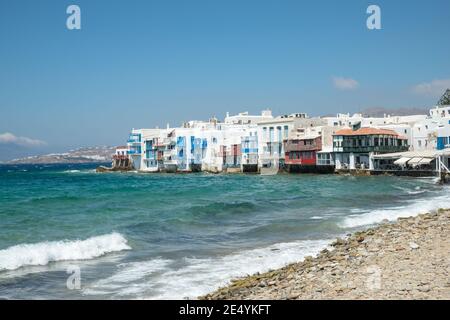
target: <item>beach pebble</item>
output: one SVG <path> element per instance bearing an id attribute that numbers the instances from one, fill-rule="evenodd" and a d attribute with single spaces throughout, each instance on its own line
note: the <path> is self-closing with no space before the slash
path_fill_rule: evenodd
<path id="1" fill-rule="evenodd" d="M 410 242 L 409 245 L 412 250 L 418 249 L 420 247 L 417 243 L 413 242 Z"/>

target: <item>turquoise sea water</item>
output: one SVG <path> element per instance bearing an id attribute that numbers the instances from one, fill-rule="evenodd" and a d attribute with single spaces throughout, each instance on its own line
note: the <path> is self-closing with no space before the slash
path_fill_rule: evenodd
<path id="1" fill-rule="evenodd" d="M 0 298 L 74 298 L 89 299 L 172 298 L 197 297 L 227 283 L 231 278 L 279 267 L 320 251 L 334 238 L 368 225 L 442 207 L 449 207 L 449 187 L 437 185 L 431 178 L 362 177 L 327 175 L 280 175 L 274 176 L 240 175 L 179 174 L 95 173 L 95 165 L 23 165 L 19 166 L 0 166 Z M 80 289 L 68 289 L 66 282 L 70 275 L 67 270 L 80 270 Z"/>

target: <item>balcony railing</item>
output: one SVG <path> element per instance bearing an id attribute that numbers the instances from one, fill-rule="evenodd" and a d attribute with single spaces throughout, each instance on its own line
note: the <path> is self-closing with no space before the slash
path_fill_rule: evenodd
<path id="1" fill-rule="evenodd" d="M 124 160 L 128 159 L 128 156 L 126 155 L 119 155 L 115 154 L 114 156 L 113 154 L 113 159 L 118 160 Z"/>
<path id="2" fill-rule="evenodd" d="M 133 139 L 128 139 L 127 142 L 129 144 L 140 144 L 141 142 L 141 141 Z"/>
<path id="3" fill-rule="evenodd" d="M 242 153 L 246 154 L 253 153 L 258 153 L 258 149 L 256 148 L 242 148 Z"/>
<path id="4" fill-rule="evenodd" d="M 379 152 L 399 152 L 408 151 L 410 147 L 406 146 L 344 146 L 342 147 L 335 147 L 332 149 L 336 152 L 349 152 L 360 153 Z"/>
<path id="5" fill-rule="evenodd" d="M 131 149 L 127 151 L 127 154 L 130 155 L 139 155 L 141 154 L 141 150 L 137 149 Z"/>
<path id="6" fill-rule="evenodd" d="M 285 146 L 285 152 L 296 151 L 317 151 L 321 150 L 322 147 L 321 144 L 309 144 L 305 145 L 300 143 L 297 144 L 293 143 L 286 143 Z"/>
<path id="7" fill-rule="evenodd" d="M 130 143 L 141 143 L 141 134 L 132 134 L 134 133 L 130 134 L 128 139 L 127 142 Z"/>

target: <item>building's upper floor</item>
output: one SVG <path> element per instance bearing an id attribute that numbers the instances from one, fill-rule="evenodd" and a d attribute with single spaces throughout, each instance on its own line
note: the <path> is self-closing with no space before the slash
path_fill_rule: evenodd
<path id="1" fill-rule="evenodd" d="M 450 105 L 446 106 L 437 106 L 434 108 L 430 109 L 430 116 L 433 118 L 441 118 L 450 117 Z"/>
<path id="2" fill-rule="evenodd" d="M 342 129 L 336 132 L 333 136 L 333 152 L 353 152 L 358 153 L 381 152 L 399 152 L 408 150 L 408 145 L 407 138 L 400 135 L 396 132 L 392 130 L 364 127 L 357 129 Z"/>
<path id="3" fill-rule="evenodd" d="M 260 115 L 251 115 L 247 112 L 243 112 L 239 113 L 236 115 L 232 116 L 227 112 L 224 122 L 226 124 L 233 124 L 237 125 L 250 124 L 257 124 L 262 121 L 274 119 L 273 118 L 271 110 L 263 110 Z"/>

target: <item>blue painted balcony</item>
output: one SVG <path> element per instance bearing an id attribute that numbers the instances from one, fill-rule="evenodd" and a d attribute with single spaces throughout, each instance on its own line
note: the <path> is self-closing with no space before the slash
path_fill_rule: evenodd
<path id="1" fill-rule="evenodd" d="M 242 148 L 242 153 L 248 154 L 251 153 L 258 153 L 258 149 L 256 148 Z"/>
<path id="2" fill-rule="evenodd" d="M 131 149 L 127 150 L 127 154 L 130 155 L 140 155 L 141 153 L 141 149 L 139 148 L 135 149 Z"/>
<path id="3" fill-rule="evenodd" d="M 131 144 L 140 143 L 141 143 L 141 134 L 130 134 L 128 139 L 127 142 Z"/>

